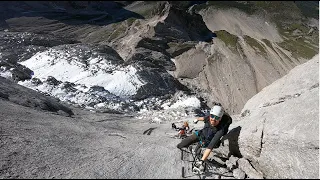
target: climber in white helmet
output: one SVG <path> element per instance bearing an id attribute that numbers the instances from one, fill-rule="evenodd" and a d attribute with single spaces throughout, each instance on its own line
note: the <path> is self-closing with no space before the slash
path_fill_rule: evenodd
<path id="1" fill-rule="evenodd" d="M 220 145 L 222 136 L 226 134 L 228 131 L 229 126 L 232 122 L 232 118 L 223 110 L 223 108 L 219 102 L 218 104 L 214 105 L 210 111 L 210 114 L 204 117 L 199 117 L 193 121 L 196 123 L 199 121 L 204 121 L 204 128 L 198 131 L 196 131 L 190 136 L 182 140 L 177 146 L 180 150 L 189 146 L 194 143 L 199 142 L 201 146 L 201 147 L 206 148 L 200 161 L 196 163 L 195 167 L 197 171 L 203 173 L 204 169 L 204 163 L 207 159 L 213 148 L 218 148 Z"/>

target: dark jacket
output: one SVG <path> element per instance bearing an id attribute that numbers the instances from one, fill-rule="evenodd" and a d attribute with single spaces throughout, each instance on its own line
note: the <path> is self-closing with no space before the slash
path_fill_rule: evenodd
<path id="1" fill-rule="evenodd" d="M 204 147 L 211 149 L 219 147 L 220 143 L 220 140 L 223 135 L 227 134 L 229 126 L 232 122 L 232 119 L 229 114 L 225 113 L 223 115 L 220 123 L 216 126 L 214 126 L 210 125 L 209 118 L 210 115 L 204 117 L 204 124 L 205 122 L 204 128 L 199 131 L 199 136 L 200 140 L 204 143 Z"/>

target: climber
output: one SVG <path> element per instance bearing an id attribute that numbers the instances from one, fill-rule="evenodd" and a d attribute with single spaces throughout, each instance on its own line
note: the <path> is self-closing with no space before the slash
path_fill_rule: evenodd
<path id="1" fill-rule="evenodd" d="M 204 117 L 199 117 L 194 120 L 194 123 L 197 123 L 199 121 L 204 121 L 204 128 L 198 131 L 197 130 L 190 136 L 189 136 L 181 141 L 177 146 L 181 151 L 183 149 L 181 148 L 186 148 L 192 144 L 198 142 L 200 143 L 202 148 L 206 148 L 200 161 L 196 162 L 193 170 L 195 170 L 201 173 L 205 172 L 204 171 L 204 163 L 207 159 L 213 148 L 218 148 L 220 145 L 222 136 L 226 134 L 228 131 L 229 126 L 232 122 L 232 119 L 228 113 L 224 112 L 224 111 L 220 103 L 214 105 L 212 109 L 210 110 L 210 114 Z"/>
<path id="2" fill-rule="evenodd" d="M 182 126 L 183 127 L 178 128 L 180 127 L 176 127 L 176 126 L 173 122 L 172 124 L 172 128 L 180 132 L 178 134 L 177 137 L 179 138 L 183 138 L 187 136 L 186 134 L 189 129 L 190 129 L 189 125 L 187 121 L 185 121 Z"/>

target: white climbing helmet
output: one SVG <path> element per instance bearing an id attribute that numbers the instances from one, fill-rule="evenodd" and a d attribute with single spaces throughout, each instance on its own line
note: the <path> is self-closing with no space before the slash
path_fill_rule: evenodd
<path id="1" fill-rule="evenodd" d="M 222 117 L 224 113 L 224 112 L 223 108 L 221 106 L 217 105 L 213 106 L 214 107 L 210 110 L 210 114 L 217 115 L 215 116 Z"/>

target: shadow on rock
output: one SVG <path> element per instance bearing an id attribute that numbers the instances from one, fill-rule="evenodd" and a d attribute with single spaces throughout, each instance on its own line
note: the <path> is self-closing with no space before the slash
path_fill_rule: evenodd
<path id="1" fill-rule="evenodd" d="M 218 176 L 218 179 L 229 179 L 229 178 L 233 179 L 235 177 L 226 174 L 215 172 L 208 171 L 204 173 L 202 177 L 202 179 L 215 179 L 214 177 Z M 222 177 L 224 178 L 221 178 Z"/>
<path id="2" fill-rule="evenodd" d="M 157 128 L 150 128 L 143 132 L 143 134 L 145 134 L 150 135 L 153 130 Z"/>
<path id="3" fill-rule="evenodd" d="M 212 167 L 218 168 L 222 167 L 226 168 L 226 167 L 225 163 L 218 162 L 218 161 L 214 159 L 211 159 L 207 161 L 210 163 L 207 163 L 207 167 L 214 168 Z M 220 160 L 224 162 L 226 162 L 224 161 L 228 160 L 222 157 L 216 156 L 214 157 L 222 159 Z"/>
<path id="4" fill-rule="evenodd" d="M 20 1 L 22 2 L 1 2 L 2 9 L 0 10 L 5 16 L 2 17 L 1 21 L 12 18 L 25 17 L 44 17 L 53 20 L 57 20 L 66 24 L 71 25 L 89 24 L 94 25 L 105 25 L 120 22 L 130 18 L 145 19 L 142 15 L 128 10 L 122 7 L 124 5 L 114 2 L 105 2 L 101 1 L 97 2 L 76 2 L 72 1 L 68 2 L 47 2 L 27 3 Z M 30 22 L 34 21 L 34 19 L 31 19 Z"/>

